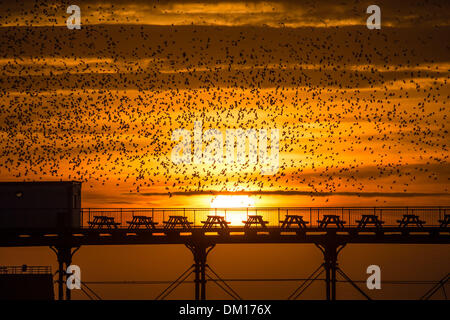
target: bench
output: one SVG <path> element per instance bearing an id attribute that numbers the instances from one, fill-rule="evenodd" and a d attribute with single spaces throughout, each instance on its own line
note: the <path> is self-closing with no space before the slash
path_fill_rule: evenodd
<path id="1" fill-rule="evenodd" d="M 252 225 L 261 225 L 262 228 L 267 228 L 268 221 L 264 221 L 262 216 L 260 215 L 249 215 L 246 221 L 242 221 L 245 225 L 244 224 L 244 228 L 251 228 Z"/>
<path id="2" fill-rule="evenodd" d="M 91 229 L 96 229 L 94 228 L 101 229 L 107 228 L 109 229 L 113 228 L 117 229 L 117 227 L 122 223 L 116 222 L 114 221 L 114 217 L 98 216 L 94 216 L 94 217 L 93 221 L 88 221 L 89 227 Z"/>
<path id="3" fill-rule="evenodd" d="M 423 227 L 423 224 L 425 224 L 425 221 L 420 220 L 418 215 L 411 215 L 407 214 L 409 215 L 403 215 L 403 217 L 401 220 L 397 220 L 398 224 L 399 222 L 399 227 L 406 227 L 410 225 L 415 225 L 418 227 Z"/>
<path id="4" fill-rule="evenodd" d="M 327 228 L 329 224 L 334 224 L 339 228 L 343 228 L 345 223 L 347 222 L 340 220 L 340 216 L 336 215 L 324 215 L 322 220 L 317 220 L 318 224 L 319 224 L 319 228 Z"/>
<path id="5" fill-rule="evenodd" d="M 282 223 L 281 228 L 281 229 L 285 229 L 289 228 L 294 224 L 298 225 L 298 228 L 306 228 L 306 224 L 309 224 L 309 222 L 303 220 L 303 216 L 297 215 L 286 215 L 284 220 L 280 221 Z"/>
<path id="6" fill-rule="evenodd" d="M 157 222 L 153 222 L 153 218 L 152 217 L 144 216 L 133 216 L 132 221 L 126 221 L 129 225 L 128 229 L 132 230 L 135 229 L 139 229 L 142 225 L 142 227 L 146 227 L 148 229 L 156 229 Z"/>
<path id="7" fill-rule="evenodd" d="M 384 223 L 384 221 L 380 221 L 376 215 L 362 215 L 362 216 L 361 220 L 356 220 L 356 221 L 358 224 L 357 228 L 366 228 L 368 224 L 374 225 L 376 227 L 382 227 L 382 226 Z"/>

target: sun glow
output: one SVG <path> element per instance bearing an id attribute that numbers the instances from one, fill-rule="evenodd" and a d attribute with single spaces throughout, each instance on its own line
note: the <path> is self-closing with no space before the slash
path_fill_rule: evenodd
<path id="1" fill-rule="evenodd" d="M 251 197 L 243 195 L 220 195 L 215 197 L 211 201 L 211 208 L 219 209 L 232 208 L 242 208 L 245 210 L 231 210 L 227 212 L 227 210 L 216 210 L 214 214 L 225 216 L 226 221 L 230 222 L 230 224 L 235 226 L 242 225 L 247 218 L 247 212 L 246 208 L 255 206 L 255 201 Z"/>
<path id="2" fill-rule="evenodd" d="M 250 198 L 249 196 L 241 195 L 220 195 L 218 196 L 217 196 L 211 200 L 211 208 L 237 208 L 254 207 L 255 205 L 254 199 Z"/>

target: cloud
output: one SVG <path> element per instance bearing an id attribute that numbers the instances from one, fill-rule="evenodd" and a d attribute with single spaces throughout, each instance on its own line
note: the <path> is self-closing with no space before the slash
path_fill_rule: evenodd
<path id="1" fill-rule="evenodd" d="M 373 198 L 374 197 L 398 197 L 402 198 L 415 197 L 446 197 L 450 196 L 450 193 L 412 193 L 408 192 L 404 193 L 398 192 L 325 192 L 290 191 L 286 191 L 282 190 L 276 191 L 225 191 L 205 190 L 203 191 L 169 192 L 171 193 L 157 192 L 127 193 L 122 194 L 124 195 L 137 196 L 135 195 L 146 196 L 187 196 L 210 195 L 216 196 L 217 195 L 271 195 L 294 196 L 302 195 L 303 196 L 323 197 L 336 196 L 352 196 Z"/>
<path id="2" fill-rule="evenodd" d="M 201 0 L 177 1 L 146 1 L 142 0 L 128 1 L 117 0 L 103 1 L 95 1 L 79 0 L 76 4 L 80 6 L 82 13 L 82 25 L 94 24 L 115 23 L 166 25 L 216 25 L 225 26 L 248 25 L 257 26 L 266 25 L 274 27 L 329 26 L 364 25 L 367 17 L 366 10 L 373 1 L 362 1 L 344 0 L 337 2 L 333 0 L 315 1 L 311 0 L 247 1 L 228 0 L 224 1 Z M 450 5 L 448 1 L 440 0 L 429 1 L 425 4 L 419 0 L 402 0 L 398 1 L 380 0 L 375 3 L 382 9 L 382 23 L 387 26 L 449 25 L 449 19 Z M 3 19 L 2 25 L 64 25 L 67 17 L 65 10 L 72 3 L 68 1 L 39 1 L 30 0 L 19 3 L 8 2 L 1 5 L 0 13 Z"/>
<path id="3" fill-rule="evenodd" d="M 286 87 L 314 87 L 345 88 L 349 89 L 375 87 L 382 85 L 390 81 L 406 79 L 411 80 L 409 72 L 389 72 L 373 73 L 365 71 L 352 71 L 343 69 L 339 72 L 310 70 L 300 71 L 271 70 L 272 77 L 264 79 L 262 75 L 264 71 L 260 73 L 249 70 L 244 70 L 238 73 L 224 70 L 218 71 L 195 71 L 197 72 L 167 74 L 159 73 L 151 78 L 150 73 L 80 73 L 43 76 L 37 75 L 0 77 L 0 85 L 4 91 L 51 91 L 64 89 L 77 90 L 95 89 L 102 90 L 123 90 L 127 89 L 144 90 L 192 89 L 225 87 L 252 88 L 273 88 L 280 84 Z M 428 71 L 417 75 L 416 82 L 420 78 L 443 82 L 447 79 L 449 73 Z M 257 83 L 248 81 L 253 75 L 261 79 Z M 285 82 L 287 74 L 291 81 Z"/>
<path id="4" fill-rule="evenodd" d="M 282 29 L 265 27 L 166 26 L 107 25 L 91 26 L 75 31 L 62 27 L 0 27 L 1 58 L 15 58 L 17 63 L 22 64 L 21 58 L 42 58 L 67 59 L 66 64 L 70 65 L 73 61 L 86 59 L 85 63 L 95 63 L 95 59 L 111 59 L 117 64 L 145 60 L 145 66 L 161 69 L 169 62 L 173 68 L 197 67 L 200 61 L 203 67 L 210 66 L 236 64 L 243 66 L 279 64 L 281 59 L 282 64 L 304 64 L 325 66 L 339 62 L 338 66 L 345 64 L 360 65 L 370 64 L 382 66 L 392 64 L 404 68 L 406 60 L 411 65 L 449 61 L 448 49 L 442 42 L 450 33 L 450 26 L 435 28 L 420 26 L 413 28 L 386 28 L 381 32 L 373 32 L 361 27 Z"/>
<path id="5" fill-rule="evenodd" d="M 428 79 L 432 81 L 445 81 L 449 75 L 448 69 L 449 61 L 448 48 L 442 45 L 442 39 L 450 35 L 450 27 L 431 28 L 421 27 L 414 31 L 404 28 L 385 28 L 382 33 L 372 33 L 359 27 L 279 29 L 264 27 L 188 27 L 106 25 L 87 27 L 76 33 L 64 27 L 16 27 L 0 28 L 3 57 L 0 61 L 1 85 L 3 90 L 19 91 L 55 89 L 155 89 L 217 87 L 250 87 L 271 88 L 279 85 L 286 86 L 361 88 L 374 87 L 395 81 Z M 380 50 L 385 47 L 389 42 L 389 50 Z M 264 48 L 270 48 L 270 53 L 264 52 Z M 356 46 L 347 45 L 354 42 Z M 111 38 L 114 44 L 111 48 Z"/>

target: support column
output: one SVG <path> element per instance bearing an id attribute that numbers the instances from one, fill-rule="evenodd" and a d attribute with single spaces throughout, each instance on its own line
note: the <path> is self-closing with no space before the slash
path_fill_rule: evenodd
<path id="1" fill-rule="evenodd" d="M 316 245 L 322 252 L 324 256 L 324 265 L 325 273 L 326 299 L 327 300 L 336 300 L 336 281 L 337 279 L 336 272 L 338 268 L 338 261 L 337 263 L 338 254 L 345 245 L 340 245 L 333 241 L 329 241 L 331 242 L 326 242 L 319 245 L 317 243 Z"/>
<path id="2" fill-rule="evenodd" d="M 67 276 L 66 271 L 68 267 L 72 262 L 72 258 L 75 253 L 79 248 L 78 246 L 72 253 L 72 247 L 68 246 L 59 246 L 53 247 L 49 247 L 54 251 L 57 256 L 58 266 L 58 300 L 64 300 L 64 285 L 67 280 Z M 66 289 L 65 300 L 71 300 L 71 291 L 66 285 Z"/>
<path id="3" fill-rule="evenodd" d="M 331 277 L 330 266 L 328 261 L 329 260 L 325 258 L 324 269 L 325 267 L 326 280 L 325 278 L 326 284 L 325 282 L 326 289 L 325 287 L 326 295 L 326 300 L 331 300 Z"/>
<path id="4" fill-rule="evenodd" d="M 63 290 L 64 276 L 65 271 L 64 266 L 62 259 L 61 260 L 59 256 L 57 253 L 58 267 L 58 300 L 64 300 L 64 294 Z"/>
<path id="5" fill-rule="evenodd" d="M 337 262 L 337 247 L 333 246 L 326 249 L 328 257 L 328 259 L 327 257 L 329 267 L 331 272 L 331 280 L 330 278 L 331 284 L 331 300 L 336 300 L 336 271 L 338 263 Z"/>
<path id="6" fill-rule="evenodd" d="M 185 245 L 190 249 L 193 254 L 194 260 L 194 271 L 195 277 L 194 281 L 195 287 L 195 300 L 206 300 L 206 262 L 208 253 L 214 248 L 215 244 L 202 242 L 190 242 Z"/>

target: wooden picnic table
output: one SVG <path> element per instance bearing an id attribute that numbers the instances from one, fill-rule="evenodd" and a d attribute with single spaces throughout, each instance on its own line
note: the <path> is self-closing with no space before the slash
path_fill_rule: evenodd
<path id="1" fill-rule="evenodd" d="M 201 223 L 203 223 L 202 229 L 207 230 L 209 230 L 214 228 L 217 226 L 220 228 L 224 229 L 228 229 L 228 224 L 230 224 L 231 223 L 224 220 L 226 219 L 222 216 L 212 215 L 208 215 L 206 221 L 201 221 Z"/>
<path id="2" fill-rule="evenodd" d="M 299 228 L 304 229 L 309 222 L 303 220 L 303 216 L 299 215 L 286 215 L 284 220 L 279 222 L 282 222 L 281 229 L 285 229 L 289 228 L 293 225 L 297 225 L 298 227 Z"/>
<path id="3" fill-rule="evenodd" d="M 341 220 L 339 215 L 324 215 L 322 219 L 323 220 L 317 220 L 317 221 L 319 224 L 319 228 L 327 228 L 329 224 L 334 224 L 339 228 L 343 228 L 346 222 Z"/>
<path id="4" fill-rule="evenodd" d="M 424 225 L 425 221 L 420 220 L 418 215 L 409 214 L 405 214 L 401 220 L 397 220 L 398 224 L 399 222 L 399 227 L 406 227 L 410 225 L 414 225 L 418 227 L 423 227 L 423 223 Z"/>
<path id="5" fill-rule="evenodd" d="M 157 222 L 153 222 L 153 218 L 152 217 L 136 215 L 137 216 L 133 216 L 132 220 L 127 222 L 129 225 L 128 229 L 130 230 L 139 229 L 141 226 L 148 229 L 156 229 Z"/>
<path id="6" fill-rule="evenodd" d="M 178 227 L 182 228 L 191 230 L 191 224 L 194 224 L 191 222 L 189 222 L 185 216 L 169 216 L 169 219 L 166 221 L 164 221 L 164 228 L 167 229 L 174 229 L 177 227 Z"/>
<path id="7" fill-rule="evenodd" d="M 245 222 L 244 228 L 249 228 L 253 225 L 257 226 L 259 225 L 263 228 L 267 228 L 267 225 L 268 221 L 264 221 L 262 216 L 260 215 L 249 215 L 246 221 L 242 221 L 244 224 Z"/>
<path id="8" fill-rule="evenodd" d="M 362 216 L 361 220 L 356 220 L 356 221 L 358 224 L 357 228 L 365 228 L 369 225 L 373 225 L 373 226 L 378 228 L 382 227 L 382 224 L 384 224 L 384 221 L 379 220 L 378 216 L 376 215 L 362 215 Z"/>
<path id="9" fill-rule="evenodd" d="M 92 220 L 88 222 L 90 230 L 91 229 L 102 229 L 106 228 L 110 229 L 115 228 L 116 230 L 119 224 L 120 226 L 120 223 L 114 221 L 114 217 L 100 216 L 94 216 L 93 222 Z"/>
<path id="10" fill-rule="evenodd" d="M 440 226 L 441 228 L 445 228 L 449 227 L 450 223 L 450 214 L 446 214 L 445 213 L 444 218 L 445 219 L 439 220 Z"/>

